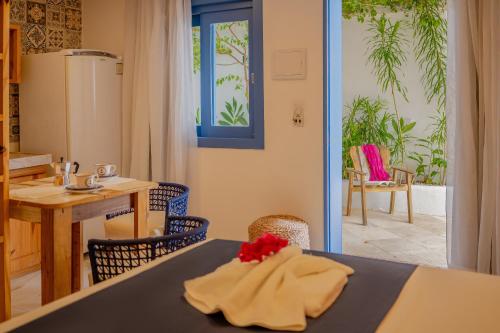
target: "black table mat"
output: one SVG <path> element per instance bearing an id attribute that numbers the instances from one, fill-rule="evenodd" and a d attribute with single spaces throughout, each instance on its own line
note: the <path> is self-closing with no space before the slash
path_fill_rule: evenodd
<path id="1" fill-rule="evenodd" d="M 183 298 L 183 281 L 206 274 L 235 257 L 241 243 L 233 241 L 215 240 L 172 259 L 136 276 L 112 286 L 16 329 L 15 332 L 42 332 L 88 333 L 105 332 L 109 333 L 142 332 L 228 332 L 261 332 L 266 330 L 258 327 L 238 328 L 229 325 L 221 314 L 206 316 L 191 307 Z M 307 332 L 374 332 L 397 298 L 406 281 L 417 266 L 379 260 L 312 251 L 313 254 L 327 257 L 350 266 L 355 270 L 343 292 L 333 305 L 320 318 L 308 320 Z"/>

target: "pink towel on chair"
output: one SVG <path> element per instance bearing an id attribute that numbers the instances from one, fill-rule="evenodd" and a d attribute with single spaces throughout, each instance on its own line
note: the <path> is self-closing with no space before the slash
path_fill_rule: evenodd
<path id="1" fill-rule="evenodd" d="M 362 146 L 362 150 L 368 162 L 370 170 L 370 181 L 386 181 L 390 180 L 390 175 L 386 172 L 379 150 L 377 146 L 373 144 L 367 144 Z"/>

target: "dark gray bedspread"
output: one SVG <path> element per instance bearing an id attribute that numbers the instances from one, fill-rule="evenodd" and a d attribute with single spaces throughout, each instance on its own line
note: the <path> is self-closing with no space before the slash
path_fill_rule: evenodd
<path id="1" fill-rule="evenodd" d="M 16 332 L 47 332 L 84 333 L 167 332 L 227 332 L 266 331 L 256 327 L 242 329 L 230 326 L 221 314 L 205 316 L 187 304 L 183 297 L 183 281 L 206 274 L 235 257 L 241 243 L 232 241 L 215 240 L 166 262 L 156 267 L 34 321 L 16 330 Z M 412 265 L 343 255 L 338 255 L 312 251 L 313 254 L 328 257 L 350 266 L 355 270 L 343 292 L 331 308 L 326 311 L 320 318 L 308 320 L 307 332 L 374 332 L 397 298 L 406 281 L 416 268 Z"/>

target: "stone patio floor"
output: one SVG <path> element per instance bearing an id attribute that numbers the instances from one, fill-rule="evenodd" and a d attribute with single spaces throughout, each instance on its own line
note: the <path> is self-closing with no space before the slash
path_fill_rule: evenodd
<path id="1" fill-rule="evenodd" d="M 353 209 L 352 215 L 343 219 L 343 253 L 352 255 L 431 266 L 440 267 L 447 267 L 446 258 L 446 218 L 426 215 L 414 214 L 414 224 L 408 224 L 406 214 L 398 213 L 391 215 L 385 212 L 377 211 L 368 211 L 368 226 L 362 226 L 361 210 Z"/>

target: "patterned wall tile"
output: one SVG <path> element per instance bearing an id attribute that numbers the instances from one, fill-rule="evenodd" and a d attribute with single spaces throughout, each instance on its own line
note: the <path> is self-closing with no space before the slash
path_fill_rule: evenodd
<path id="1" fill-rule="evenodd" d="M 10 132 L 10 142 L 19 142 L 20 128 L 19 123 L 19 119 L 18 117 L 14 117 L 9 120 Z"/>
<path id="2" fill-rule="evenodd" d="M 19 95 L 17 94 L 11 94 L 9 97 L 9 116 L 12 117 L 18 117 L 19 115 Z"/>
<path id="3" fill-rule="evenodd" d="M 44 25 L 30 24 L 26 24 L 23 28 L 22 39 L 23 54 L 43 53 L 46 52 L 46 28 Z"/>
<path id="4" fill-rule="evenodd" d="M 19 84 L 10 84 L 9 107 L 9 116 L 10 138 L 10 142 L 14 143 L 19 142 Z"/>
<path id="5" fill-rule="evenodd" d="M 81 48 L 81 33 L 77 31 L 66 30 L 64 33 L 64 48 L 67 49 L 76 49 Z"/>
<path id="6" fill-rule="evenodd" d="M 32 1 L 27 1 L 27 23 L 37 24 L 44 25 L 46 24 L 46 4 Z"/>
<path id="7" fill-rule="evenodd" d="M 46 21 L 47 27 L 60 28 L 64 28 L 65 26 L 65 12 L 64 8 L 59 6 L 53 5 L 47 5 L 47 16 Z"/>
<path id="8" fill-rule="evenodd" d="M 77 9 L 81 9 L 81 0 L 65 0 L 65 3 L 66 7 L 77 8 Z"/>
<path id="9" fill-rule="evenodd" d="M 47 51 L 51 52 L 52 51 L 57 51 L 63 48 L 64 46 L 64 30 L 59 28 L 55 28 L 47 27 L 46 45 Z"/>
<path id="10" fill-rule="evenodd" d="M 82 27 L 82 19 L 81 10 L 77 9 L 67 8 L 65 10 L 65 25 L 66 29 L 77 31 L 81 31 Z"/>
<path id="11" fill-rule="evenodd" d="M 11 3 L 10 11 L 10 15 L 11 23 L 19 24 L 23 24 L 26 23 L 26 17 L 27 7 L 26 0 L 12 0 Z"/>
<path id="12" fill-rule="evenodd" d="M 65 4 L 64 0 L 47 0 L 47 4 L 50 5 L 58 6 L 60 7 L 64 7 L 64 2 Z"/>

